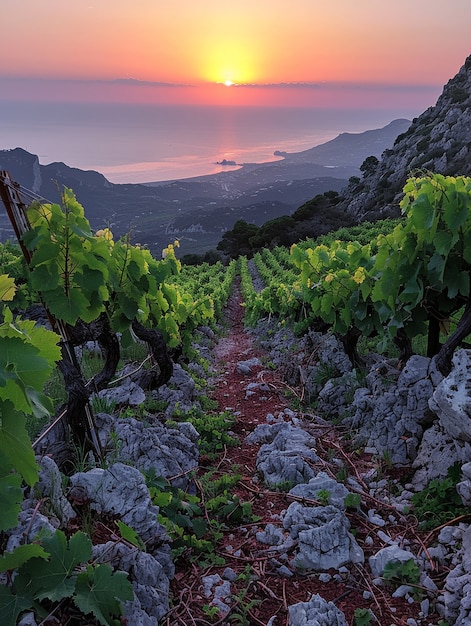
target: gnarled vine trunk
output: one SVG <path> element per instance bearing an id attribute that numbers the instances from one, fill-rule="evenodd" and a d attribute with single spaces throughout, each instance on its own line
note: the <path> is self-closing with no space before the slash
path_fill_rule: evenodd
<path id="1" fill-rule="evenodd" d="M 154 368 L 142 371 L 138 384 L 144 389 L 155 389 L 163 385 L 169 381 L 173 373 L 173 363 L 164 340 L 162 333 L 156 329 L 151 329 L 144 327 L 138 320 L 133 320 L 132 325 L 132 330 L 138 338 L 148 344 L 151 354 L 158 367 L 158 370 Z"/>
<path id="2" fill-rule="evenodd" d="M 468 299 L 462 316 L 455 330 L 442 346 L 436 357 L 436 364 L 440 372 L 445 376 L 446 376 L 450 373 L 452 364 L 452 359 L 454 351 L 471 332 L 471 299 Z"/>

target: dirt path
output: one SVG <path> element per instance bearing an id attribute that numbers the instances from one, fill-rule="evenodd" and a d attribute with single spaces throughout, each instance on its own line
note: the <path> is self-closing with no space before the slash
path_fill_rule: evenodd
<path id="1" fill-rule="evenodd" d="M 390 590 L 373 588 L 362 566 L 353 566 L 342 576 L 332 570 L 330 581 L 320 582 L 326 578 L 316 573 L 301 574 L 292 570 L 284 576 L 277 571 L 283 563 L 278 555 L 277 560 L 267 553 L 267 546 L 258 542 L 255 533 L 270 523 L 280 526 L 279 514 L 293 501 L 286 493 L 273 492 L 253 480 L 256 473 L 255 462 L 259 446 L 247 445 L 245 438 L 258 424 L 265 423 L 267 414 L 271 413 L 275 415 L 290 405 L 286 387 L 275 373 L 263 367 L 264 353 L 256 344 L 253 336 L 245 332 L 243 324 L 243 310 L 240 293 L 237 289 L 228 304 L 227 317 L 229 328 L 226 336 L 219 341 L 214 351 L 219 373 L 212 396 L 218 401 L 220 411 L 229 408 L 238 415 L 233 429 L 240 439 L 240 445 L 226 450 L 219 460 L 210 462 L 206 467 L 202 458 L 202 471 L 213 469 L 222 474 L 241 473 L 242 477 L 235 491 L 242 501 L 250 501 L 254 514 L 260 517 L 259 522 L 228 529 L 215 551 L 225 558 L 225 566 L 213 566 L 202 571 L 196 564 L 179 566 L 173 584 L 173 597 L 179 598 L 167 621 L 166 626 L 246 624 L 252 626 L 288 626 L 288 606 L 310 599 L 313 593 L 333 602 L 344 612 L 349 625 L 354 625 L 354 612 L 356 608 L 371 608 L 380 621 L 380 626 L 405 626 L 409 617 L 418 618 L 419 604 L 410 605 L 403 599 L 392 599 Z M 211 601 L 204 596 L 202 578 L 217 574 L 222 575 L 226 567 L 231 568 L 240 578 L 231 583 L 231 613 L 210 618 L 202 608 Z M 316 451 L 323 460 L 316 464 L 317 469 L 328 470 L 329 449 L 338 450 L 342 440 L 334 428 L 315 432 L 316 427 L 311 425 L 318 443 Z M 351 521 L 360 543 L 372 532 L 362 517 Z M 239 362 L 259 358 L 262 364 L 243 371 L 238 366 Z M 255 389 L 254 394 L 247 394 L 248 384 L 264 382 L 263 390 Z M 439 624 L 430 615 L 427 624 Z"/>

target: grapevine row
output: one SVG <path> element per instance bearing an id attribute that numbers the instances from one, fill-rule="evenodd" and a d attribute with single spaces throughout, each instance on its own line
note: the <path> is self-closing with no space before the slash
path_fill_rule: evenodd
<path id="1" fill-rule="evenodd" d="M 281 278 L 278 269 L 272 281 L 269 275 L 277 265 L 273 261 L 268 269 L 269 253 L 257 267 L 268 286 L 247 303 L 247 318 L 253 322 L 262 314 L 277 314 L 284 319 L 290 317 L 305 326 L 318 321 L 328 325 L 335 332 L 349 339 L 348 344 L 353 346 L 352 359 L 356 360 L 355 347 L 358 336 L 378 336 L 378 349 L 385 350 L 392 340 L 399 346 L 404 359 L 411 353 L 411 339 L 419 334 L 428 336 L 428 355 L 438 354 L 437 363 L 444 372 L 449 370 L 453 351 L 462 339 L 471 332 L 470 277 L 471 269 L 471 178 L 430 175 L 410 178 L 404 188 L 404 197 L 401 203 L 403 219 L 380 224 L 378 236 L 371 238 L 376 229 L 373 225 L 366 227 L 367 240 L 357 241 L 333 239 L 326 243 L 311 245 L 305 242 L 291 246 L 291 258 L 298 271 L 295 279 L 289 269 Z M 458 333 L 448 338 L 441 349 L 441 332 L 447 329 L 450 318 L 464 308 L 464 314 L 458 326 Z"/>

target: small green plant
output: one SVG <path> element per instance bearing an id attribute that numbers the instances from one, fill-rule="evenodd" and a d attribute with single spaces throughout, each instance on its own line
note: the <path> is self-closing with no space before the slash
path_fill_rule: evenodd
<path id="1" fill-rule="evenodd" d="M 329 490 L 325 489 L 320 489 L 317 493 L 316 495 L 316 499 L 320 502 L 322 506 L 326 506 L 329 504 L 331 496 L 331 492 Z"/>
<path id="2" fill-rule="evenodd" d="M 361 503 L 361 498 L 360 494 L 354 493 L 350 493 L 346 495 L 344 499 L 344 503 L 346 508 L 358 509 L 360 507 Z"/>
<path id="3" fill-rule="evenodd" d="M 204 613 L 211 621 L 215 621 L 219 616 L 219 608 L 214 605 L 206 604 L 204 605 L 203 605 L 202 609 Z"/>
<path id="4" fill-rule="evenodd" d="M 109 564 L 90 564 L 92 553 L 92 542 L 83 532 L 77 532 L 68 540 L 63 532 L 58 530 L 54 534 L 44 537 L 36 544 L 21 546 L 11 553 L 3 555 L 0 565 L 0 571 L 17 571 L 11 587 L 0 585 L 0 623 L 5 624 L 16 624 L 18 618 L 23 611 L 32 610 L 43 619 L 50 613 L 51 608 L 66 599 L 70 599 L 84 615 L 92 614 L 102 626 L 113 625 L 115 617 L 121 615 L 121 602 L 134 599 L 132 588 L 125 572 L 114 572 Z"/>
<path id="5" fill-rule="evenodd" d="M 287 480 L 277 483 L 271 483 L 267 486 L 273 491 L 283 493 L 288 492 L 293 488 L 294 484 L 292 481 Z"/>
<path id="6" fill-rule="evenodd" d="M 228 411 L 215 414 L 208 414 L 198 409 L 195 409 L 188 413 L 181 413 L 178 409 L 174 409 L 174 417 L 180 418 L 193 424 L 200 436 L 198 443 L 200 453 L 211 458 L 223 451 L 225 447 L 233 447 L 239 443 L 238 438 L 229 432 L 235 420 L 235 416 Z M 168 425 L 172 424 L 171 420 Z"/>
<path id="7" fill-rule="evenodd" d="M 153 503 L 159 506 L 160 511 L 159 520 L 166 528 L 171 539 L 174 558 L 178 558 L 184 554 L 190 558 L 198 557 L 199 566 L 203 557 L 208 565 L 224 564 L 224 560 L 215 553 L 214 546 L 222 537 L 228 526 L 246 521 L 251 523 L 260 519 L 253 515 L 251 502 L 242 501 L 230 492 L 242 477 L 237 474 L 231 476 L 225 475 L 215 479 L 211 471 L 199 478 L 198 485 L 201 490 L 201 495 L 194 495 L 172 486 L 165 478 L 156 476 L 154 471 L 150 469 L 145 477 Z"/>
<path id="8" fill-rule="evenodd" d="M 372 622 L 373 615 L 370 609 L 364 608 L 357 608 L 354 612 L 354 626 L 371 626 Z"/>
<path id="9" fill-rule="evenodd" d="M 92 398 L 92 404 L 93 412 L 98 413 L 113 414 L 116 407 L 116 402 L 112 399 L 108 398 L 105 396 L 94 395 Z"/>
<path id="10" fill-rule="evenodd" d="M 430 481 L 427 487 L 421 491 L 414 494 L 412 498 L 413 510 L 421 525 L 425 529 L 432 529 L 469 511 L 463 505 L 460 497 L 456 489 L 457 482 L 459 482 L 461 469 L 459 464 L 455 464 L 448 469 L 447 477 L 441 480 L 437 478 Z"/>
<path id="11" fill-rule="evenodd" d="M 341 467 L 336 474 L 336 479 L 337 481 L 342 483 L 347 481 L 348 477 L 348 471 L 346 467 Z"/>
<path id="12" fill-rule="evenodd" d="M 232 597 L 234 604 L 234 610 L 230 613 L 231 620 L 240 625 L 241 626 L 251 626 L 253 623 L 250 613 L 251 609 L 258 605 L 261 601 L 254 598 L 248 600 L 248 595 L 251 587 L 258 577 L 254 573 L 251 566 L 247 565 L 243 571 L 237 576 L 237 581 L 245 583 L 245 585 L 237 594 L 233 594 Z"/>
<path id="13" fill-rule="evenodd" d="M 338 377 L 339 373 L 336 367 L 329 363 L 324 362 L 320 362 L 317 366 L 313 380 L 318 384 L 323 386 L 330 380 L 334 378 Z"/>
<path id="14" fill-rule="evenodd" d="M 422 591 L 418 587 L 420 580 L 420 570 L 413 558 L 412 558 L 407 561 L 391 561 L 386 564 L 383 573 L 383 577 L 387 583 L 394 585 L 409 585 L 416 588 L 414 596 L 420 597 L 422 595 Z"/>
<path id="15" fill-rule="evenodd" d="M 218 404 L 217 400 L 210 398 L 209 397 L 205 395 L 200 395 L 202 396 L 199 396 L 198 400 L 203 411 L 212 411 L 217 410 L 218 406 Z"/>

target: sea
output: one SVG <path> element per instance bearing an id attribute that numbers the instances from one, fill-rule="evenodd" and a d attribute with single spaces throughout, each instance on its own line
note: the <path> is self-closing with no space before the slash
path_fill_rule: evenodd
<path id="1" fill-rule="evenodd" d="M 13 102 L 0 100 L 0 149 L 22 148 L 38 156 L 41 164 L 63 162 L 72 167 L 99 171 L 112 183 L 142 183 L 184 179 L 236 169 L 245 163 L 261 163 L 280 159 L 273 152 L 299 152 L 323 143 L 344 132 L 357 133 L 381 127 L 398 118 L 411 119 L 422 111 L 410 109 L 374 109 L 270 107 L 250 107 L 105 103 Z"/>

